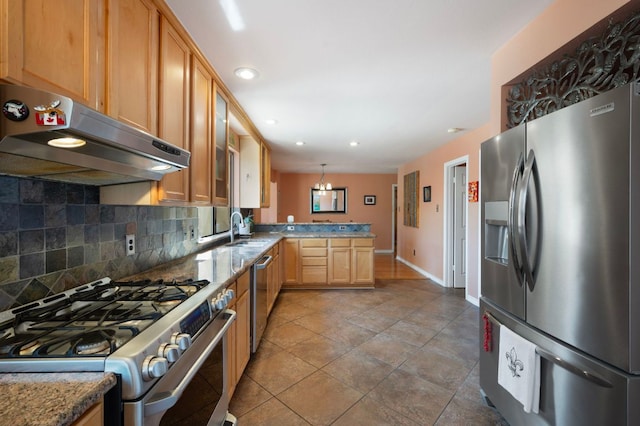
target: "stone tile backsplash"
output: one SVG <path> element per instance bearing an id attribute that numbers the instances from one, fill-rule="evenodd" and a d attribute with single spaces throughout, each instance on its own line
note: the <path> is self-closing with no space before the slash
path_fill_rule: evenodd
<path id="1" fill-rule="evenodd" d="M 179 258 L 201 249 L 197 244 L 197 211 L 196 207 L 103 205 L 99 204 L 99 187 L 0 176 L 0 311 L 36 300 L 106 276 L 116 279 L 149 269 L 159 264 Z M 126 256 L 125 234 L 136 234 L 136 254 Z"/>

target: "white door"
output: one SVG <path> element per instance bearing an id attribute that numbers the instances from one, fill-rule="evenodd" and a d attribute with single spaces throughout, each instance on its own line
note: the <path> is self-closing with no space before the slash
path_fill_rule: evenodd
<path id="1" fill-rule="evenodd" d="M 466 283 L 466 204 L 467 194 L 466 165 L 461 165 L 454 168 L 454 185 L 453 232 L 453 242 L 452 246 L 453 252 L 453 287 L 458 288 L 464 288 Z"/>

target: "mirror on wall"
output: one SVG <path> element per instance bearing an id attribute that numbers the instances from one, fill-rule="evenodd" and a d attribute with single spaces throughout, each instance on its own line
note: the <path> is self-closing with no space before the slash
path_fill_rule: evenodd
<path id="1" fill-rule="evenodd" d="M 310 197 L 311 201 L 311 214 L 320 213 L 346 213 L 347 209 L 347 188 L 334 188 L 331 190 L 325 190 L 311 189 L 311 193 Z"/>

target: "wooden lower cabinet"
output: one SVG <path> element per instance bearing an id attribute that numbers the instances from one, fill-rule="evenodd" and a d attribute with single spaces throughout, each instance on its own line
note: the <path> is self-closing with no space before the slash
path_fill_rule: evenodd
<path id="1" fill-rule="evenodd" d="M 236 319 L 227 332 L 226 338 L 227 374 L 227 391 L 230 399 L 234 392 L 236 386 L 242 375 L 250 357 L 250 294 L 249 290 L 250 278 L 250 273 L 245 271 L 229 288 L 234 290 L 236 295 L 228 307 L 236 312 Z"/>
<path id="2" fill-rule="evenodd" d="M 101 399 L 82 414 L 82 416 L 72 423 L 72 426 L 100 426 L 104 425 L 104 405 L 102 397 Z"/>
<path id="3" fill-rule="evenodd" d="M 337 288 L 362 287 L 373 287 L 375 283 L 374 270 L 374 238 L 302 238 L 298 239 L 288 238 L 284 242 L 285 248 L 283 268 L 284 274 L 283 287 L 290 288 L 316 288 L 332 286 Z"/>
<path id="4" fill-rule="evenodd" d="M 299 239 L 291 238 L 285 238 L 283 244 L 283 253 L 282 268 L 283 274 L 282 281 L 283 285 L 294 285 L 300 283 L 300 269 L 299 246 Z"/>

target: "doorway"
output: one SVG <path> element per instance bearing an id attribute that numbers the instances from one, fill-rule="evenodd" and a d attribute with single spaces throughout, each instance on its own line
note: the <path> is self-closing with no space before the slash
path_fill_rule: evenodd
<path id="1" fill-rule="evenodd" d="M 444 192 L 445 196 L 444 203 L 444 256 L 445 286 L 457 288 L 467 288 L 467 264 L 468 218 L 467 173 L 468 155 L 445 163 L 444 168 L 445 179 Z"/>
<path id="2" fill-rule="evenodd" d="M 395 260 L 397 253 L 397 218 L 398 214 L 397 193 L 397 184 L 392 184 L 392 216 L 391 243 L 392 245 L 391 250 Z"/>

